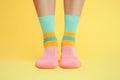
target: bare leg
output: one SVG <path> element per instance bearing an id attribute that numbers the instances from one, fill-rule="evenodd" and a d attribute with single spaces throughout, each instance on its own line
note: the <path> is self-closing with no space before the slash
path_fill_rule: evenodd
<path id="1" fill-rule="evenodd" d="M 54 15 L 55 11 L 55 0 L 33 0 L 35 5 L 35 6 L 38 16 L 45 16 L 50 15 Z"/>
<path id="2" fill-rule="evenodd" d="M 82 9 L 84 4 L 84 0 L 64 0 L 64 10 L 65 14 L 76 15 L 81 15 Z"/>

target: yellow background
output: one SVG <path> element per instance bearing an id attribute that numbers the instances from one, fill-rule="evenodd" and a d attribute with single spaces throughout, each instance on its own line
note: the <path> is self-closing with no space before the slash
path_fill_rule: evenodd
<path id="1" fill-rule="evenodd" d="M 42 39 L 42 32 L 40 26 L 35 9 L 34 5 L 32 0 L 1 0 L 0 5 L 0 80 L 120 80 L 120 26 L 120 0 L 86 0 L 83 9 L 80 22 L 78 28 L 76 36 L 76 53 L 83 63 L 81 68 L 77 69 L 61 69 L 59 66 L 57 69 L 49 70 L 45 70 L 36 68 L 34 65 L 36 61 L 42 54 L 44 49 Z M 60 41 L 62 37 L 64 28 L 64 21 L 63 4 L 63 0 L 57 0 L 56 3 L 56 15 L 55 28 L 57 36 L 59 40 L 59 48 L 60 46 Z M 59 57 L 60 55 L 60 47 L 59 49 Z"/>

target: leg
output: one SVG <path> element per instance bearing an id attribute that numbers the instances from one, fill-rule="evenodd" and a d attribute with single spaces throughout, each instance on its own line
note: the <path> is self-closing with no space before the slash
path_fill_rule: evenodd
<path id="1" fill-rule="evenodd" d="M 82 9 L 84 4 L 84 0 L 64 0 L 64 11 L 66 16 L 66 14 L 70 15 L 81 16 Z"/>
<path id="2" fill-rule="evenodd" d="M 55 0 L 33 0 L 35 6 L 39 21 L 41 25 L 42 30 L 44 39 L 44 46 L 45 48 L 44 53 L 40 59 L 38 59 L 37 63 L 36 61 L 36 66 L 39 68 L 56 68 L 58 64 L 57 59 L 57 54 L 58 56 L 57 51 L 58 53 L 57 45 L 58 47 L 57 43 L 57 39 L 55 35 L 54 26 L 54 21 L 55 5 Z"/>
<path id="3" fill-rule="evenodd" d="M 36 10 L 38 17 L 41 16 L 43 16 L 54 15 L 55 11 L 55 0 L 33 0 Z"/>
<path id="4" fill-rule="evenodd" d="M 61 67 L 66 68 L 76 68 L 80 67 L 81 64 L 79 60 L 75 54 L 74 46 L 75 44 L 75 34 L 77 29 L 78 23 L 80 19 L 82 8 L 83 8 L 84 0 L 64 0 L 64 4 L 65 20 L 65 28 L 64 35 L 62 40 L 62 44 L 60 45 L 62 45 L 61 50 L 62 48 L 61 52 L 62 50 L 61 63 Z"/>

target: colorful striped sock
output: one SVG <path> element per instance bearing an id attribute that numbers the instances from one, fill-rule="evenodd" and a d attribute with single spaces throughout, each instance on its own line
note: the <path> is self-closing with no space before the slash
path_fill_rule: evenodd
<path id="1" fill-rule="evenodd" d="M 75 50 L 73 46 L 75 45 L 75 35 L 77 28 L 78 22 L 80 18 L 80 16 L 66 15 L 65 16 L 65 30 L 64 35 L 62 39 L 61 50 L 62 55 L 61 56 L 60 66 L 63 68 L 78 68 L 82 65 L 81 64 L 78 58 L 75 54 L 76 54 Z"/>
<path id="2" fill-rule="evenodd" d="M 43 17 L 39 17 L 39 21 L 40 21 L 43 34 L 44 39 L 43 42 L 44 40 L 44 45 L 45 49 L 44 50 L 44 54 L 41 56 L 43 57 L 41 57 L 37 60 L 36 65 L 38 68 L 56 68 L 58 65 L 58 48 L 57 39 L 55 35 L 54 26 L 54 16 L 41 16 Z"/>

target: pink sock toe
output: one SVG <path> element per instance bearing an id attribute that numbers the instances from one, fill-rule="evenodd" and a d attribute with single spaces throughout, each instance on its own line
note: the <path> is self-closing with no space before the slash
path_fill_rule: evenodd
<path id="1" fill-rule="evenodd" d="M 47 47 L 46 47 L 44 51 L 44 53 L 41 58 L 38 59 L 36 63 L 36 66 L 39 68 L 47 68 L 49 69 L 52 68 L 50 69 L 55 68 L 58 66 L 58 52 L 57 47 L 51 46 Z"/>
<path id="2" fill-rule="evenodd" d="M 71 46 L 63 46 L 62 49 L 62 53 L 60 65 L 62 68 L 79 68 L 81 65 L 81 63 L 76 55 L 75 56 L 75 51 L 73 47 Z"/>

